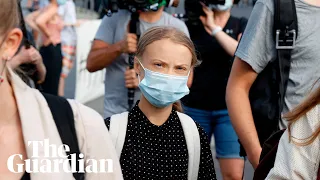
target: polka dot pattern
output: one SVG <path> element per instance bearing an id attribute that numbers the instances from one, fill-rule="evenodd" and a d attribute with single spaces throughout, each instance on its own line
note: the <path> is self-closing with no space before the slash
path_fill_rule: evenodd
<path id="1" fill-rule="evenodd" d="M 153 125 L 136 105 L 129 114 L 127 130 L 125 141 L 120 160 L 124 178 L 126 180 L 136 179 L 141 180 L 161 180 L 170 179 L 187 180 L 188 174 L 188 150 L 183 130 L 177 114 L 173 109 L 167 121 L 163 125 L 159 126 Z M 201 141 L 201 159 L 198 177 L 199 180 L 211 180 L 216 179 L 213 160 L 207 137 L 203 129 L 197 124 Z M 110 122 L 108 118 L 106 122 L 109 129 Z"/>

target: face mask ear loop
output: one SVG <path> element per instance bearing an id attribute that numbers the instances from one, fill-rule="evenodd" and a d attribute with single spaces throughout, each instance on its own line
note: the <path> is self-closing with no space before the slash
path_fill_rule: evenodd
<path id="1" fill-rule="evenodd" d="M 145 68 L 141 62 L 139 58 L 136 57 L 136 58 L 141 66 L 142 66 L 143 70 L 145 70 Z"/>
<path id="2" fill-rule="evenodd" d="M 136 57 L 136 58 L 141 66 L 142 66 L 143 70 L 145 70 L 145 69 L 141 62 L 139 58 Z M 140 74 L 138 74 L 138 78 L 139 84 L 141 83 Z"/>
<path id="3" fill-rule="evenodd" d="M 190 69 L 187 76 L 189 77 L 191 72 L 191 69 Z"/>

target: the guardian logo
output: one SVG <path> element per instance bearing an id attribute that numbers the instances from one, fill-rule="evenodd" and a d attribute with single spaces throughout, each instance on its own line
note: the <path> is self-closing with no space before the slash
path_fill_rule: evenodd
<path id="1" fill-rule="evenodd" d="M 71 151 L 68 145 L 62 145 L 58 147 L 52 143 L 50 146 L 48 138 L 43 141 L 28 141 L 28 146 L 32 146 L 32 157 L 27 157 L 31 159 L 25 159 L 23 164 L 14 164 L 15 158 L 20 158 L 22 161 L 23 157 L 21 154 L 16 154 L 12 155 L 8 158 L 7 163 L 8 170 L 14 173 L 20 173 L 24 172 L 33 173 L 58 173 L 62 171 L 72 173 L 76 172 L 85 173 L 113 173 L 113 159 L 101 159 L 99 160 L 95 159 L 91 159 L 83 160 L 84 156 L 81 152 L 78 156 L 80 159 L 77 160 L 77 156 L 77 154 L 70 154 L 70 159 L 63 153 Z M 79 169 L 76 168 L 77 161 L 78 161 Z M 40 151 L 40 146 L 42 146 Z"/>

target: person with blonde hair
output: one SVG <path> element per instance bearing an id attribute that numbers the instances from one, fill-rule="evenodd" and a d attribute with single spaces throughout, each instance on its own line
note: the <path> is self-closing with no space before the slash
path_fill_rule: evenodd
<path id="1" fill-rule="evenodd" d="M 84 168 L 93 166 L 89 159 L 103 160 L 108 159 L 113 160 L 113 172 L 97 173 L 88 173 L 84 174 L 84 178 L 88 180 L 97 180 L 102 179 L 119 180 L 123 179 L 118 159 L 108 131 L 104 124 L 103 118 L 96 112 L 72 100 L 68 100 L 51 95 L 50 99 L 64 103 L 66 107 L 70 106 L 70 112 L 67 111 L 57 114 L 51 112 L 50 102 L 46 101 L 49 96 L 41 93 L 37 90 L 31 88 L 21 80 L 19 76 L 11 69 L 10 61 L 17 60 L 12 58 L 16 53 L 20 45 L 23 36 L 19 26 L 18 0 L 0 0 L 0 7 L 2 8 L 0 12 L 0 44 L 0 179 L 11 180 L 33 180 L 40 179 L 74 180 L 72 172 L 65 171 L 65 163 L 59 162 L 68 162 L 68 149 L 62 149 L 57 152 L 51 152 L 54 151 L 51 145 L 58 147 L 62 147 L 64 138 L 60 134 L 61 128 L 66 128 L 71 132 L 74 127 L 75 131 L 74 138 L 72 143 L 78 142 L 79 151 L 83 154 Z M 38 145 L 38 151 L 31 143 L 35 141 L 44 141 L 49 139 L 51 156 L 46 155 L 47 151 L 43 145 Z M 59 119 L 55 119 L 56 115 L 63 117 L 65 113 L 73 117 L 73 125 L 63 121 L 58 124 L 56 124 Z M 51 167 L 46 163 L 57 160 L 53 154 L 62 154 L 62 157 L 58 156 L 59 164 Z M 27 162 L 39 162 L 40 172 L 36 172 L 36 164 L 29 169 Z M 47 166 L 44 171 L 50 171 L 53 173 L 46 173 L 41 170 L 45 163 Z M 12 155 L 19 155 L 14 158 L 9 161 Z M 10 169 L 9 163 L 10 161 L 14 170 Z M 56 170 L 60 171 L 58 173 L 52 172 Z"/>
<path id="2" fill-rule="evenodd" d="M 287 130 L 285 131 L 280 140 L 274 166 L 269 173 L 266 179 L 272 179 L 276 180 L 281 179 L 285 179 L 289 180 L 294 179 L 319 179 L 320 177 L 319 167 L 320 163 L 320 120 L 320 87 L 318 89 L 293 110 L 285 115 L 285 119 L 289 122 Z"/>
<path id="3" fill-rule="evenodd" d="M 114 115 L 106 119 L 106 123 L 108 127 L 119 157 L 122 168 L 124 179 L 166 179 L 211 180 L 216 178 L 213 159 L 210 148 L 209 142 L 204 130 L 188 116 L 180 112 L 181 108 L 178 101 L 190 92 L 187 84 L 190 73 L 198 63 L 193 44 L 186 34 L 172 27 L 153 27 L 144 33 L 139 40 L 135 60 L 135 70 L 138 75 L 139 85 L 142 95 L 140 99 L 131 111 Z"/>
<path id="4" fill-rule="evenodd" d="M 128 10 L 121 9 L 110 17 L 106 16 L 103 18 L 92 45 L 88 58 L 86 67 L 89 72 L 96 72 L 106 68 L 105 80 L 104 109 L 104 118 L 109 117 L 114 114 L 120 113 L 132 108 L 127 99 L 131 99 L 135 102 L 140 98 L 141 94 L 138 87 L 138 79 L 135 73 L 134 69 L 130 69 L 129 54 L 136 53 L 137 48 L 138 36 L 134 33 L 130 33 L 131 12 Z M 165 6 L 169 3 L 169 0 L 156 0 L 152 1 L 148 1 L 143 6 L 141 12 L 139 12 L 139 22 L 137 26 L 137 32 L 139 36 L 150 28 L 157 26 L 167 26 L 174 27 L 189 35 L 188 30 L 184 22 L 176 18 L 164 11 Z M 128 97 L 128 92 L 132 92 L 133 97 Z"/>

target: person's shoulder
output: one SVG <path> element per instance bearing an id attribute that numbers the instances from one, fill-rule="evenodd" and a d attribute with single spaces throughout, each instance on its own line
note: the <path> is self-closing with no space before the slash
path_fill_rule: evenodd
<path id="1" fill-rule="evenodd" d="M 180 26 L 186 26 L 184 22 L 185 21 L 180 20 L 179 18 L 175 17 L 172 15 L 166 12 L 163 12 L 163 15 L 169 24 L 167 25 L 171 25 L 175 26 L 173 25 Z"/>
<path id="2" fill-rule="evenodd" d="M 118 12 L 114 13 L 109 17 L 112 18 L 125 18 L 130 17 L 131 13 L 127 10 L 123 9 L 119 9 Z M 109 16 L 104 16 L 107 17 Z"/>
<path id="3" fill-rule="evenodd" d="M 269 11 L 274 12 L 274 0 L 258 0 L 255 5 L 254 8 L 256 7 L 260 7 L 260 6 L 268 8 Z"/>
<path id="4" fill-rule="evenodd" d="M 164 25 L 168 26 L 173 27 L 187 34 L 187 36 L 189 36 L 189 32 L 187 27 L 184 21 L 181 20 L 166 12 L 162 12 L 164 13 L 164 16 L 166 20 L 167 24 Z"/>
<path id="5" fill-rule="evenodd" d="M 118 22 L 119 20 L 124 19 L 128 19 L 130 16 L 130 12 L 127 10 L 120 9 L 119 11 L 118 9 L 118 12 L 110 14 L 112 15 L 110 16 L 104 15 L 103 20 L 102 18 L 102 22 L 107 22 L 105 23 L 112 21 Z"/>

